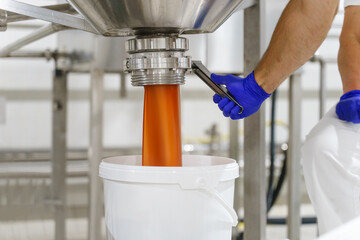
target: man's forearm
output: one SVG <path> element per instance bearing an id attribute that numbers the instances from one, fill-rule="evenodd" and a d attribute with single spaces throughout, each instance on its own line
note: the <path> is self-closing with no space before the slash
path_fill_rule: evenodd
<path id="1" fill-rule="evenodd" d="M 344 93 L 348 92 L 352 90 L 360 90 L 360 28 L 359 30 L 360 22 L 360 6 L 350 6 L 345 9 L 345 17 L 342 31 L 340 39 L 340 47 L 338 57 L 338 64 L 343 84 L 343 91 Z"/>
<path id="2" fill-rule="evenodd" d="M 293 72 L 307 61 L 315 52 L 324 40 L 331 26 L 334 17 L 337 11 L 339 0 L 291 0 L 283 12 L 277 25 L 268 48 L 254 72 L 256 81 L 267 93 L 271 93 Z"/>

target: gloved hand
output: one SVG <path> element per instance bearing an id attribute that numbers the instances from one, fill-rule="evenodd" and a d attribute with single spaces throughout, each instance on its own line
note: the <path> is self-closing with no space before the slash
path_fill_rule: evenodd
<path id="1" fill-rule="evenodd" d="M 241 108 L 232 101 L 225 97 L 223 98 L 215 93 L 213 100 L 218 106 L 223 113 L 224 117 L 229 117 L 234 120 L 238 119 L 242 119 L 249 116 L 258 111 L 261 105 L 271 94 L 266 93 L 257 83 L 254 78 L 254 74 L 253 72 L 246 77 L 247 78 L 242 78 L 231 75 L 221 76 L 222 75 L 211 74 L 211 78 L 215 83 L 225 85 L 228 90 L 235 98 L 238 102 L 244 109 L 242 113 L 238 114 Z"/>
<path id="2" fill-rule="evenodd" d="M 353 90 L 351 91 L 346 93 L 342 95 L 336 107 L 336 114 L 338 115 L 339 119 L 350 122 L 355 123 L 360 123 L 360 90 Z"/>

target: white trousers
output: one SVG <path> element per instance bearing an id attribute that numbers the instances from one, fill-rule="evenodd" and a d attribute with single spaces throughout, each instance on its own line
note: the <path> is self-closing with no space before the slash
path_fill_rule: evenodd
<path id="1" fill-rule="evenodd" d="M 315 127 L 311 131 L 307 136 L 302 151 L 303 170 L 308 193 L 315 210 L 318 219 L 319 233 L 323 234 L 360 215 L 360 124 L 354 124 L 343 121 L 337 118 L 334 106 Z"/>

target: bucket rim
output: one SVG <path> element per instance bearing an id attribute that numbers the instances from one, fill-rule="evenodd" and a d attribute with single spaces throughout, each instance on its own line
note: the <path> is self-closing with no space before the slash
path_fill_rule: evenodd
<path id="1" fill-rule="evenodd" d="M 237 163 L 234 159 L 223 157 L 199 155 L 183 155 L 183 162 L 185 166 L 179 167 L 172 167 L 144 166 L 138 165 L 141 160 L 141 155 L 133 155 L 129 156 L 123 156 L 111 157 L 103 159 L 100 165 L 99 172 L 99 176 L 104 179 L 108 180 L 126 182 L 149 183 L 164 183 L 171 184 L 182 183 L 186 179 L 197 181 L 205 179 L 207 183 L 212 182 L 212 185 L 217 185 L 218 182 L 232 180 L 239 176 L 239 167 Z M 202 165 L 190 165 L 195 162 L 201 162 Z M 114 163 L 115 159 L 118 163 Z M 124 160 L 124 164 L 120 162 Z"/>

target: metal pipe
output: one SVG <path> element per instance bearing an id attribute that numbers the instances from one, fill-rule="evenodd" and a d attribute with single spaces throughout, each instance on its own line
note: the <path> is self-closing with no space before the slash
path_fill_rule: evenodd
<path id="1" fill-rule="evenodd" d="M 120 98 L 126 98 L 127 96 L 126 78 L 126 76 L 125 72 L 120 72 Z"/>
<path id="2" fill-rule="evenodd" d="M 24 162 L 18 162 L 4 163 L 0 163 L 0 178 L 4 179 L 5 178 L 35 178 L 39 177 L 44 178 L 50 178 L 52 175 L 52 165 L 50 161 L 43 162 L 35 161 L 28 161 Z M 67 166 L 66 177 L 87 177 L 88 173 L 88 160 L 79 160 L 77 161 L 67 161 Z"/>
<path id="3" fill-rule="evenodd" d="M 75 9 L 72 8 L 70 4 L 55 4 L 57 5 L 44 6 L 41 8 L 60 12 L 69 14 L 73 14 L 77 13 Z M 8 23 L 17 22 L 21 21 L 34 19 L 35 18 L 31 17 L 15 13 L 8 13 Z"/>
<path id="4" fill-rule="evenodd" d="M 26 149 L 28 150 L 20 149 L 2 149 L 0 152 L 0 164 L 5 163 L 28 162 L 49 162 L 51 159 L 51 154 L 50 150 L 46 149 Z M 135 155 L 141 153 L 141 146 L 135 146 L 131 147 L 125 147 L 109 148 L 103 150 L 104 156 L 127 155 Z M 73 162 L 77 160 L 84 160 L 88 161 L 88 148 L 84 149 L 80 148 L 81 149 L 68 149 L 66 156 L 68 162 Z M 0 173 L 2 169 L 3 170 L 0 166 Z"/>
<path id="5" fill-rule="evenodd" d="M 0 58 L 2 57 L 6 57 L 11 53 L 33 42 L 43 38 L 59 31 L 68 29 L 70 28 L 66 27 L 56 24 L 52 24 L 52 23 L 41 28 L 22 38 L 8 45 L 1 49 L 0 50 Z"/>
<path id="6" fill-rule="evenodd" d="M 314 56 L 309 60 L 312 62 L 318 62 L 320 66 L 320 78 L 319 97 L 319 117 L 320 119 L 324 116 L 326 108 L 326 99 L 327 95 L 326 86 L 326 64 L 329 63 L 337 63 L 337 59 L 335 58 L 323 58 L 319 56 Z"/>
<path id="7" fill-rule="evenodd" d="M 22 178 L 33 179 L 42 178 L 49 179 L 49 178 L 51 174 L 47 173 L 28 172 L 24 173 L 0 173 L 0 179 L 18 178 Z M 65 177 L 68 178 L 88 177 L 88 171 L 82 171 L 84 172 L 71 173 L 67 173 Z"/>
<path id="8" fill-rule="evenodd" d="M 15 13 L 29 17 L 42 20 L 61 25 L 94 33 L 97 34 L 99 33 L 82 17 L 56 11 L 49 9 L 31 5 L 13 0 L 0 0 L 0 9 Z"/>
<path id="9" fill-rule="evenodd" d="M 17 51 L 9 54 L 6 58 L 44 58 L 47 60 L 49 60 L 53 58 L 65 57 L 66 58 L 71 57 L 71 55 L 67 53 L 63 52 L 61 52 L 46 50 L 47 51 L 40 52 L 22 51 Z"/>
<path id="10" fill-rule="evenodd" d="M 230 119 L 229 126 L 230 141 L 229 144 L 229 157 L 233 159 L 238 160 L 239 158 L 239 149 L 240 145 L 239 140 L 239 121 L 235 121 Z"/>
<path id="11" fill-rule="evenodd" d="M 336 64 L 337 62 L 337 58 L 325 58 L 318 55 L 314 55 L 314 56 L 310 58 L 310 62 L 318 62 L 320 63 L 321 61 L 325 63 L 331 63 Z"/>
<path id="12" fill-rule="evenodd" d="M 30 23 L 32 24 L 26 23 L 21 23 L 17 22 L 19 23 L 12 23 L 8 25 L 8 28 L 11 29 L 37 29 L 42 27 L 47 24 Z"/>
<path id="13" fill-rule="evenodd" d="M 326 38 L 327 38 L 330 39 L 328 38 L 333 39 L 339 39 L 340 35 L 338 34 L 328 34 Z"/>
<path id="14" fill-rule="evenodd" d="M 287 168 L 288 178 L 288 217 L 287 221 L 288 227 L 288 238 L 294 240 L 300 240 L 300 228 L 301 224 L 300 211 L 301 197 L 300 193 L 301 189 L 301 173 L 300 156 L 301 134 L 301 72 L 299 71 L 293 74 L 290 78 L 289 97 L 289 137 L 288 160 Z"/>
<path id="15" fill-rule="evenodd" d="M 6 11 L 0 9 L 0 33 L 1 31 L 5 31 L 7 30 L 8 16 Z"/>
<path id="16" fill-rule="evenodd" d="M 52 200 L 54 212 L 55 230 L 55 240 L 65 240 L 66 234 L 66 228 L 65 224 L 66 214 L 66 156 L 67 148 L 66 144 L 67 112 L 67 73 L 57 68 L 54 73 L 53 82 L 53 92 L 52 125 L 52 192 Z"/>
<path id="17" fill-rule="evenodd" d="M 90 127 L 89 162 L 89 216 L 88 239 L 91 240 L 97 240 L 101 239 L 101 222 L 103 215 L 103 204 L 102 183 L 99 177 L 99 167 L 103 154 L 103 108 L 104 90 L 103 92 L 104 84 L 104 73 L 100 70 L 91 70 L 91 87 L 90 110 Z"/>
<path id="18" fill-rule="evenodd" d="M 239 121 L 235 121 L 230 119 L 229 122 L 229 132 L 230 136 L 229 145 L 229 157 L 236 160 L 239 163 L 240 158 L 239 157 L 240 150 L 239 133 Z M 240 177 L 235 180 L 235 184 L 234 203 L 234 208 L 237 213 L 239 213 L 239 211 L 242 206 L 242 201 L 243 193 L 242 195 L 243 190 L 242 185 L 243 183 L 241 178 Z"/>
<path id="19" fill-rule="evenodd" d="M 14 52 L 9 54 L 6 58 L 44 58 L 48 59 L 51 58 L 52 54 L 49 50 L 49 52 L 44 51 L 46 52 Z"/>
<path id="20" fill-rule="evenodd" d="M 324 61 L 321 60 L 319 61 L 320 65 L 320 81 L 319 100 L 319 119 L 320 119 L 324 116 L 326 107 L 326 79 L 325 81 L 326 75 L 326 65 Z"/>
<path id="21" fill-rule="evenodd" d="M 265 109 L 263 106 L 257 113 L 245 119 L 244 158 L 244 212 L 245 232 L 244 234 L 245 240 L 265 240 L 266 214 L 266 205 L 265 152 Z M 245 73 L 250 73 L 255 67 L 261 56 L 264 46 L 261 40 L 263 32 L 261 18 L 261 12 L 265 6 L 265 0 L 260 0 L 258 4 L 244 10 L 244 53 Z"/>

